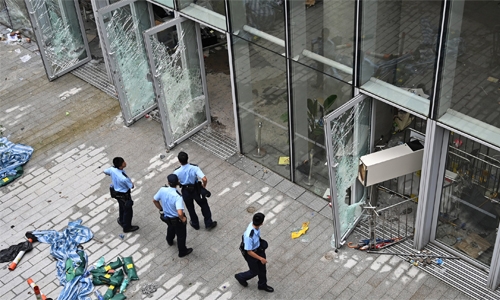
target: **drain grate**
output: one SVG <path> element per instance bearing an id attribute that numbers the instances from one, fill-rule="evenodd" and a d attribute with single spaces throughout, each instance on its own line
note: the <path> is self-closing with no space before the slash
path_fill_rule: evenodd
<path id="1" fill-rule="evenodd" d="M 105 71 L 104 63 L 100 63 L 93 60 L 70 72 L 77 77 L 85 81 L 99 89 L 103 91 L 110 96 L 116 99 L 118 98 L 114 85 L 109 81 L 106 70 Z"/>
<path id="2" fill-rule="evenodd" d="M 199 145 L 203 148 L 224 160 L 228 159 L 237 152 L 236 144 L 234 140 L 208 127 L 201 130 L 189 138 L 192 141 Z"/>
<path id="3" fill-rule="evenodd" d="M 462 259 L 448 259 L 443 266 L 438 266 L 434 264 L 418 268 L 439 279 L 463 293 L 475 299 L 500 299 L 500 289 L 492 291 L 486 287 L 487 283 L 488 273 Z M 413 244 L 413 240 L 408 239 L 400 243 L 394 245 L 383 252 L 402 253 L 416 253 L 415 249 L 412 248 Z M 430 251 L 433 255 L 450 256 L 454 255 L 433 244 L 429 244 L 423 249 Z M 369 228 L 368 224 L 364 222 L 360 222 L 360 224 L 356 227 L 355 232 L 363 236 L 369 236 Z M 400 258 L 406 258 L 402 256 Z"/>

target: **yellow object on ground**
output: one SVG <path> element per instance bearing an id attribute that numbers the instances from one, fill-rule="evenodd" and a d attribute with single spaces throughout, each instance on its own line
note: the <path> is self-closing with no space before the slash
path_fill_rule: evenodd
<path id="1" fill-rule="evenodd" d="M 294 239 L 295 239 L 306 233 L 308 229 L 309 223 L 309 221 L 307 222 L 302 223 L 302 227 L 299 231 L 293 232 L 291 234 L 291 238 Z"/>
<path id="2" fill-rule="evenodd" d="M 279 161 L 278 164 L 281 165 L 289 165 L 290 163 L 290 159 L 289 157 L 281 156 L 283 157 L 279 157 Z"/>

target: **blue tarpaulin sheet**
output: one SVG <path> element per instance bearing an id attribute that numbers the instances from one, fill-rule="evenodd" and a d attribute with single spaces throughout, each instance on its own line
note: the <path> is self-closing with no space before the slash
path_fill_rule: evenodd
<path id="1" fill-rule="evenodd" d="M 60 232 L 53 230 L 35 231 L 31 232 L 38 238 L 39 242 L 46 243 L 51 245 L 51 255 L 57 259 L 57 275 L 63 288 L 59 296 L 58 300 L 88 300 L 93 289 L 92 279 L 81 276 L 77 276 L 69 282 L 66 280 L 65 263 L 68 258 L 72 260 L 75 264 L 79 264 L 81 260 L 77 252 L 78 245 L 87 242 L 93 238 L 93 234 L 89 228 L 81 225 L 82 220 L 77 220 L 69 222 L 67 228 Z M 86 253 L 85 260 L 88 261 Z"/>
<path id="2" fill-rule="evenodd" d="M 21 144 L 15 144 L 9 141 L 5 136 L 0 139 L 0 179 L 10 176 L 16 175 L 16 168 L 25 164 L 30 159 L 33 152 L 33 148 L 29 146 Z"/>

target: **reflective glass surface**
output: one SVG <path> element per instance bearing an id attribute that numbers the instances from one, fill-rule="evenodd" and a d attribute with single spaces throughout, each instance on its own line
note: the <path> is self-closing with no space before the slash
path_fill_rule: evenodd
<path id="1" fill-rule="evenodd" d="M 232 29 L 232 33 L 242 38 L 260 45 L 281 54 L 285 52 L 285 34 L 284 11 L 284 0 L 229 0 L 230 18 Z"/>
<path id="2" fill-rule="evenodd" d="M 0 2 L 0 22 L 8 26 L 13 29 L 21 31 L 24 36 L 28 36 L 34 39 L 34 34 L 29 18 L 29 16 L 24 0 L 5 0 Z"/>
<path id="3" fill-rule="evenodd" d="M 327 115 L 345 103 L 352 98 L 352 86 L 301 64 L 293 62 L 293 109 L 295 168 L 295 179 L 296 183 L 308 189 L 318 195 L 323 196 L 327 188 L 329 188 L 329 181 L 328 168 L 325 164 L 327 160 L 325 145 L 325 127 L 323 123 L 323 117 Z M 283 123 L 285 125 L 288 118 L 288 113 L 281 115 Z M 322 84 L 317 84 L 319 80 Z"/>
<path id="4" fill-rule="evenodd" d="M 224 0 L 178 0 L 178 4 L 180 11 L 188 15 L 215 27 L 225 30 L 227 29 L 226 22 L 226 17 Z"/>
<path id="5" fill-rule="evenodd" d="M 445 56 L 440 98 L 438 102 L 439 106 L 439 121 L 496 145 L 500 147 L 500 108 L 499 104 L 500 94 L 499 84 L 500 78 L 500 24 L 498 20 L 500 16 L 500 10 L 497 2 L 493 1 L 452 1 L 444 54 Z"/>
<path id="6" fill-rule="evenodd" d="M 292 57 L 302 63 L 321 72 L 349 83 L 352 79 L 353 51 L 353 40 L 355 20 L 354 17 L 354 8 L 355 2 L 350 0 L 330 1 L 307 1 L 305 6 L 304 1 L 290 0 L 291 8 L 291 41 Z M 319 86 L 323 82 L 317 82 Z"/>
<path id="7" fill-rule="evenodd" d="M 174 7 L 174 0 L 156 0 L 153 2 L 157 2 L 158 3 L 166 6 L 173 9 Z"/>
<path id="8" fill-rule="evenodd" d="M 171 145 L 177 140 L 207 120 L 206 113 L 206 101 L 203 88 L 200 69 L 200 62 L 194 21 L 184 21 L 180 25 L 165 29 L 148 37 L 151 48 L 150 58 L 154 60 L 154 80 L 159 97 L 158 104 L 161 110 L 162 122 L 165 130 L 170 135 L 167 139 Z M 173 35 L 179 38 L 167 38 Z"/>
<path id="9" fill-rule="evenodd" d="M 74 1 L 40 0 L 30 0 L 30 5 L 33 10 L 33 20 L 36 24 L 40 37 L 39 46 L 44 55 L 45 63 L 49 77 L 53 77 L 66 70 L 88 57 L 78 17 Z"/>
<path id="10" fill-rule="evenodd" d="M 433 78 L 437 55 L 436 52 L 439 35 L 439 28 L 441 13 L 441 1 L 399 1 L 364 1 L 362 7 L 362 38 L 361 49 L 362 53 L 361 62 L 361 88 L 420 114 L 425 116 L 429 115 L 430 96 L 433 86 Z"/>
<path id="11" fill-rule="evenodd" d="M 369 153 L 370 114 L 371 110 L 371 99 L 365 99 L 360 102 L 351 108 L 342 113 L 327 124 L 330 128 L 332 144 L 330 146 L 332 150 L 330 154 L 332 162 L 334 191 L 332 197 L 335 202 L 335 208 L 338 218 L 336 223 L 340 230 L 340 236 L 335 238 L 339 239 L 344 235 L 355 225 L 355 221 L 360 217 L 363 210 L 362 207 L 366 202 L 367 198 L 367 189 L 358 183 L 358 170 L 360 157 Z"/>
<path id="12" fill-rule="evenodd" d="M 133 4 L 125 6 L 104 14 L 103 19 L 105 27 L 103 31 L 107 36 L 109 43 L 109 51 L 114 73 L 115 82 L 122 104 L 122 109 L 127 122 L 144 111 L 155 103 L 155 97 L 152 83 L 148 78 L 149 70 L 143 38 L 142 31 L 151 26 L 149 22 L 149 14 L 147 8 L 147 2 L 136 2 Z M 139 19 L 136 19 L 132 14 L 132 5 L 135 6 L 134 10 Z"/>
<path id="13" fill-rule="evenodd" d="M 288 112 L 287 97 L 286 62 L 284 57 L 245 40 L 234 36 L 233 41 L 234 63 L 238 108 L 238 113 L 242 150 L 249 158 L 254 159 L 285 178 L 290 178 L 289 149 L 289 137 L 288 122 L 283 120 L 282 116 Z"/>
<path id="14" fill-rule="evenodd" d="M 446 157 L 445 173 L 441 198 L 439 204 L 438 224 L 436 230 L 436 239 L 445 244 L 486 265 L 490 265 L 497 234 L 498 222 L 500 215 L 500 200 L 499 196 L 500 182 L 500 153 L 490 148 L 454 133 L 450 133 L 448 149 Z"/>

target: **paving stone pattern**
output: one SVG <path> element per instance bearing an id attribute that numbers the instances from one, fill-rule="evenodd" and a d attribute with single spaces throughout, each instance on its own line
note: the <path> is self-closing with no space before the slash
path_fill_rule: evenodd
<path id="1" fill-rule="evenodd" d="M 117 256 L 133 256 L 141 280 L 132 282 L 125 294 L 130 299 L 146 299 L 140 289 L 148 284 L 155 284 L 159 287 L 150 299 L 356 299 L 362 298 L 383 299 L 465 299 L 465 295 L 397 258 L 385 256 L 376 257 L 344 247 L 336 254 L 330 246 L 332 223 L 328 213 L 328 207 L 303 189 L 284 180 L 278 181 L 273 173 L 266 177 L 263 168 L 235 155 L 225 162 L 188 139 L 169 152 L 165 151 L 160 124 L 144 118 L 128 128 L 122 124 L 118 101 L 71 74 L 66 75 L 52 82 L 46 79 L 40 57 L 18 45 L 10 46 L 0 43 L 0 73 L 2 77 L 0 88 L 0 122 L 13 142 L 31 145 L 36 150 L 25 168 L 25 174 L 13 183 L 0 189 L 0 249 L 21 242 L 26 230 L 63 230 L 71 220 L 81 219 L 94 232 L 94 238 L 83 246 L 93 264 L 103 255 L 107 261 L 115 260 Z M 188 228 L 187 245 L 195 251 L 185 258 L 178 258 L 176 247 L 169 247 L 165 240 L 166 228 L 160 220 L 152 199 L 158 188 L 165 184 L 166 176 L 178 165 L 176 154 L 181 150 L 190 153 L 191 162 L 199 164 L 206 173 L 212 196 L 209 200 L 218 227 L 210 232 Z M 46 295 L 56 299 L 62 289 L 56 277 L 55 263 L 48 245 L 39 243 L 23 259 L 15 271 L 8 271 L 6 262 L 0 269 L 1 299 L 34 299 L 26 280 L 31 277 Z M 261 235 L 270 242 L 268 272 L 269 284 L 275 288 L 273 295 L 257 290 L 255 279 L 245 289 L 234 280 L 233 275 L 248 268 L 237 248 L 243 231 L 253 216 L 246 211 L 249 205 L 267 215 Z M 135 202 L 133 223 L 141 227 L 139 231 L 119 237 L 122 232 L 116 221 L 118 205 L 108 194 L 109 179 L 101 171 L 109 166 L 114 156 L 123 156 L 128 163 L 127 172 L 137 186 L 131 195 Z M 310 229 L 302 239 L 291 240 L 290 232 L 310 220 Z M 28 53 L 33 57 L 26 63 L 22 63 L 19 58 Z M 100 285 L 99 290 L 104 293 L 105 287 Z"/>

